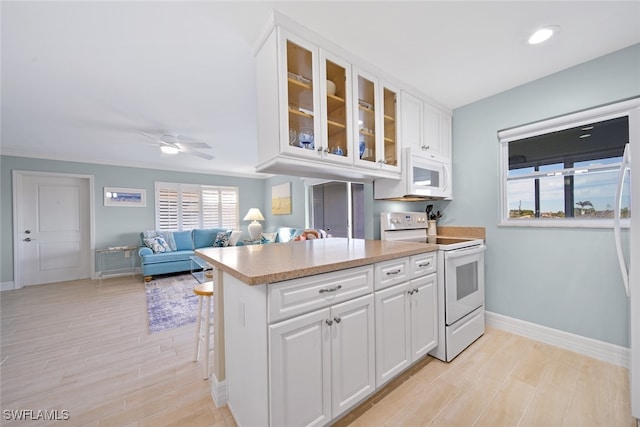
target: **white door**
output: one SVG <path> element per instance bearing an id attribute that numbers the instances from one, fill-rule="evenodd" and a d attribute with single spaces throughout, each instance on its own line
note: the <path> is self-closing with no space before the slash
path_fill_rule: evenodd
<path id="1" fill-rule="evenodd" d="M 373 295 L 370 294 L 335 306 L 331 308 L 332 364 L 332 416 L 335 418 L 367 396 L 375 390 L 374 321 L 374 308 Z"/>
<path id="2" fill-rule="evenodd" d="M 274 324 L 269 326 L 270 368 L 270 426 L 293 426 L 326 425 L 331 418 L 330 361 L 330 327 L 327 322 L 330 321 L 330 309 L 326 308 Z"/>
<path id="3" fill-rule="evenodd" d="M 400 372 L 410 364 L 410 321 L 408 297 L 408 282 L 376 292 L 375 293 L 376 375 L 376 386 L 379 387 Z"/>
<path id="4" fill-rule="evenodd" d="M 14 201 L 16 209 L 15 228 L 14 232 L 16 253 L 14 277 L 17 289 L 23 286 L 89 278 L 91 277 L 90 199 L 91 178 L 65 175 L 33 174 L 26 172 L 14 172 Z"/>
<path id="5" fill-rule="evenodd" d="M 412 362 L 426 354 L 437 345 L 437 305 L 436 292 L 437 274 L 431 274 L 411 281 L 409 286 L 411 294 L 410 302 L 411 324 L 411 342 Z"/>

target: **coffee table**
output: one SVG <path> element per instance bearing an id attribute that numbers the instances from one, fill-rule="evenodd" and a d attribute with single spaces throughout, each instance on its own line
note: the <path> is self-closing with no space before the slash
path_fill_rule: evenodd
<path id="1" fill-rule="evenodd" d="M 195 255 L 190 257 L 191 263 L 191 273 L 194 278 L 200 283 L 208 282 L 213 280 L 213 266 L 203 259 Z"/>

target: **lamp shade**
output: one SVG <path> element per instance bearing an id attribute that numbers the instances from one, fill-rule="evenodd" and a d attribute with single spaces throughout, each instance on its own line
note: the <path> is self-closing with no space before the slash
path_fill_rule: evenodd
<path id="1" fill-rule="evenodd" d="M 264 221 L 265 219 L 262 214 L 260 210 L 257 208 L 251 208 L 247 213 L 243 219 L 245 221 Z"/>

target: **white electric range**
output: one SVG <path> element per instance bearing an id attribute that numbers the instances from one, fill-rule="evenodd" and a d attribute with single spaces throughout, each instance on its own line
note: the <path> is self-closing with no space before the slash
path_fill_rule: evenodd
<path id="1" fill-rule="evenodd" d="M 426 212 L 382 212 L 380 218 L 381 240 L 405 241 L 438 244 L 437 264 L 438 286 L 438 346 L 429 354 L 448 363 L 478 338 L 484 334 L 485 327 L 484 314 L 484 254 L 486 247 L 482 239 L 459 238 L 427 235 L 428 225 Z"/>

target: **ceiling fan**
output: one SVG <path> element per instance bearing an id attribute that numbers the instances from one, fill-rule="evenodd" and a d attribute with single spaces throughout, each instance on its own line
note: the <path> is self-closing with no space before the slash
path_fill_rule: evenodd
<path id="1" fill-rule="evenodd" d="M 149 138 L 155 141 L 159 144 L 161 151 L 165 154 L 175 154 L 182 153 L 189 154 L 209 160 L 213 159 L 214 156 L 198 150 L 209 149 L 213 148 L 204 142 L 189 141 L 178 137 L 177 133 L 165 131 L 159 136 L 136 130 L 136 132 Z"/>

